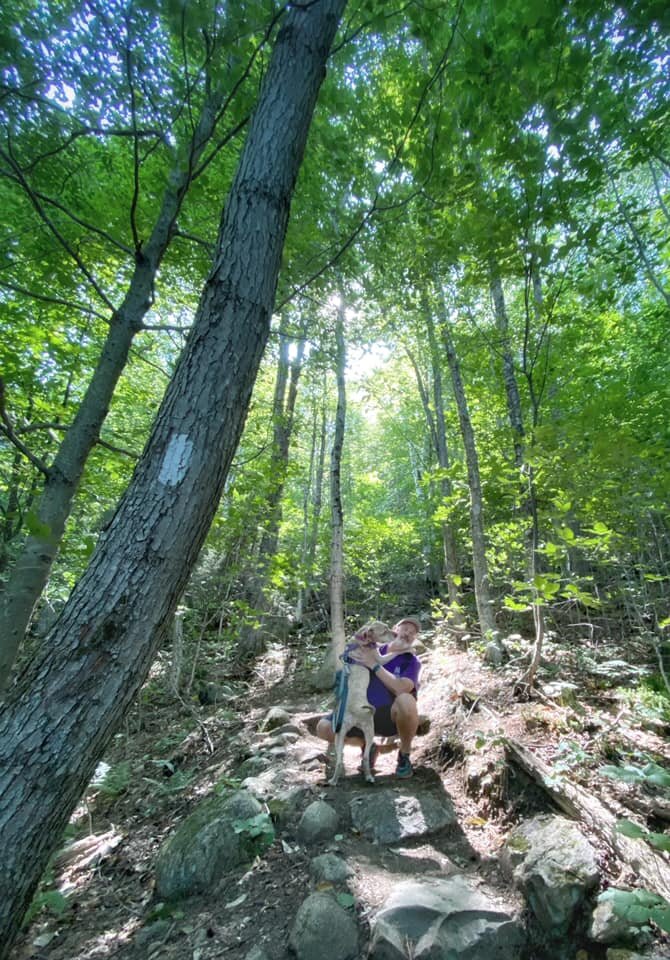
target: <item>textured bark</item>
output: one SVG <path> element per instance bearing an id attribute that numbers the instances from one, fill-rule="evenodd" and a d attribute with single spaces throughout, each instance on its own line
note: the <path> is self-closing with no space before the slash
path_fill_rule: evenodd
<path id="1" fill-rule="evenodd" d="M 51 466 L 35 511 L 44 535 L 28 535 L 0 599 L 0 691 L 6 685 L 19 648 L 29 624 L 35 606 L 45 586 L 64 533 L 65 525 L 89 455 L 97 441 L 119 379 L 126 365 L 131 345 L 153 300 L 153 292 L 157 271 L 173 237 L 176 220 L 191 181 L 195 166 L 215 130 L 222 94 L 212 96 L 205 102 L 199 122 L 189 144 L 189 164 L 177 165 L 171 174 L 151 236 L 138 254 L 128 289 L 121 305 L 111 318 L 108 334 L 95 370 L 75 417 L 62 442 Z"/>
<path id="2" fill-rule="evenodd" d="M 491 264 L 490 273 L 490 286 L 499 337 L 499 346 L 501 351 L 503 363 L 503 377 L 507 401 L 508 415 L 513 437 L 515 466 L 520 469 L 523 463 L 525 431 L 520 397 L 511 349 L 509 333 L 509 322 L 501 280 L 495 264 Z"/>
<path id="3" fill-rule="evenodd" d="M 333 444 L 331 454 L 330 479 L 331 511 L 331 557 L 330 582 L 331 645 L 316 685 L 326 688 L 331 686 L 339 658 L 345 646 L 344 599 L 344 527 L 341 488 L 341 469 L 346 417 L 346 386 L 345 382 L 346 352 L 344 336 L 344 321 L 345 305 L 341 296 L 336 325 L 337 367 L 337 403 Z"/>
<path id="4" fill-rule="evenodd" d="M 135 475 L 91 561 L 44 646 L 0 711 L 0 847 L 4 857 L 0 876 L 0 957 L 6 957 L 40 876 L 105 747 L 145 678 L 211 522 L 245 420 L 254 381 L 267 338 L 292 194 L 328 52 L 347 0 L 321 0 L 289 11 L 278 37 L 222 219 L 214 265 L 202 294 L 195 321 Z"/>
<path id="5" fill-rule="evenodd" d="M 310 457 L 309 478 L 306 486 L 303 509 L 304 523 L 304 531 L 301 562 L 301 568 L 304 572 L 305 586 L 299 591 L 296 610 L 297 621 L 301 621 L 312 591 L 311 582 L 314 568 L 323 497 L 323 484 L 325 468 L 326 434 L 326 425 L 325 382 L 317 436 L 317 410 L 314 411 L 314 422 Z M 311 522 L 309 513 L 310 495 L 312 499 Z"/>
<path id="6" fill-rule="evenodd" d="M 460 366 L 445 314 L 445 319 L 442 325 L 442 334 L 451 375 L 453 390 L 458 412 L 466 459 L 470 497 L 470 515 L 473 555 L 473 563 L 475 598 L 482 636 L 496 629 L 495 621 L 490 598 L 488 568 L 486 557 L 486 542 L 483 501 L 476 444 L 465 391 L 460 370 Z"/>

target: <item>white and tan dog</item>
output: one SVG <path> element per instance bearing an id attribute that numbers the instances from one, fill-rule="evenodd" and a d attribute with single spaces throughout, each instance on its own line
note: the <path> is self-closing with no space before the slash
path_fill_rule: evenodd
<path id="1" fill-rule="evenodd" d="M 370 766 L 370 752 L 374 739 L 374 708 L 367 699 L 367 690 L 370 677 L 370 672 L 367 667 L 355 662 L 356 647 L 379 645 L 390 642 L 395 638 L 395 634 L 384 622 L 374 621 L 361 628 L 354 636 L 354 642 L 346 647 L 344 657 L 346 668 L 348 672 L 348 690 L 344 714 L 340 726 L 335 735 L 335 746 L 336 766 L 329 785 L 336 785 L 343 770 L 343 750 L 345 737 L 352 727 L 358 727 L 363 733 L 365 744 L 363 756 L 363 769 L 366 781 L 373 783 L 374 779 Z M 398 654 L 394 652 L 378 659 L 382 664 Z"/>

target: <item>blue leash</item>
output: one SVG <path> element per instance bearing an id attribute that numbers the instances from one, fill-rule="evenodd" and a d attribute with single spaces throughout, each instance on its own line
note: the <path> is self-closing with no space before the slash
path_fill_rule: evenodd
<path id="1" fill-rule="evenodd" d="M 333 728 L 335 732 L 339 731 L 344 720 L 348 696 L 348 684 L 350 668 L 350 664 L 354 661 L 345 653 L 339 656 L 345 666 L 336 672 L 335 679 L 335 689 L 336 705 L 333 715 Z"/>

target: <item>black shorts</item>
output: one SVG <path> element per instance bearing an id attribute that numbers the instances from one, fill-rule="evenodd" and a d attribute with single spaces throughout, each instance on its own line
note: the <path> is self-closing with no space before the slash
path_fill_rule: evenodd
<path id="1" fill-rule="evenodd" d="M 376 708 L 374 715 L 374 729 L 375 735 L 384 737 L 397 736 L 397 728 L 391 717 L 391 705 L 387 704 Z M 357 737 L 364 740 L 364 732 L 357 727 L 353 727 L 347 732 L 347 737 Z M 332 724 L 334 719 L 332 713 L 329 718 Z"/>

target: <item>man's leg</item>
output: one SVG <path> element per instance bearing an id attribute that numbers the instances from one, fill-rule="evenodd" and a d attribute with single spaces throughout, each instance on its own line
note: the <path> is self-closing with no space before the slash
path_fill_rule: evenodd
<path id="1" fill-rule="evenodd" d="M 413 738 L 415 737 L 418 726 L 418 711 L 416 698 L 408 693 L 402 693 L 396 697 L 391 710 L 391 715 L 398 731 L 401 752 L 409 754 L 411 750 Z"/>

